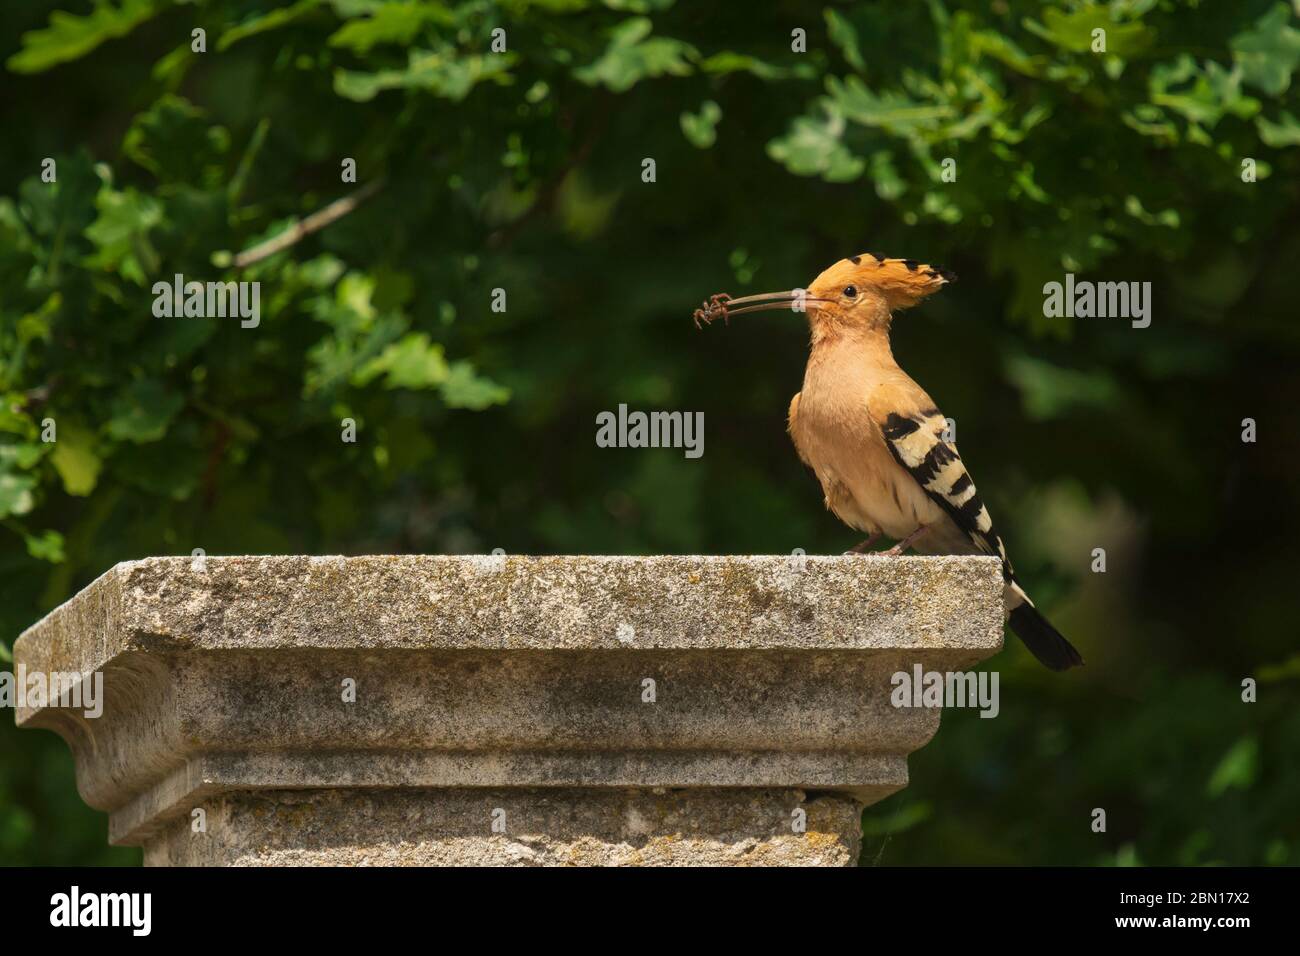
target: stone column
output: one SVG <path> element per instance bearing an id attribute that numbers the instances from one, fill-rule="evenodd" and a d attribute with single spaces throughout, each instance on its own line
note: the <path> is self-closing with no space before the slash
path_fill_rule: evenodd
<path id="1" fill-rule="evenodd" d="M 89 805 L 109 812 L 112 843 L 143 846 L 148 865 L 413 864 L 852 865 L 857 861 L 860 809 L 907 785 L 907 755 L 927 742 L 939 727 L 939 709 L 893 707 L 890 677 L 899 670 L 963 670 L 1001 648 L 1003 582 L 993 558 L 776 557 L 473 557 L 469 556 L 155 558 L 119 564 L 23 634 L 15 646 L 15 670 L 26 675 L 72 675 L 59 700 L 20 703 L 18 724 L 58 732 L 74 750 L 79 791 Z M 67 706 L 102 673 L 102 715 Z"/>

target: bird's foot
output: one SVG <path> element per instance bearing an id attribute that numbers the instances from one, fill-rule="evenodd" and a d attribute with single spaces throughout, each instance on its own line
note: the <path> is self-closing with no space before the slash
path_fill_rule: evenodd
<path id="1" fill-rule="evenodd" d="M 873 544 L 880 538 L 881 534 L 878 532 L 872 534 L 867 538 L 847 551 L 843 552 L 844 555 L 860 555 L 868 552 Z"/>
<path id="2" fill-rule="evenodd" d="M 880 553 L 885 556 L 895 557 L 900 555 L 928 530 L 928 525 L 922 525 L 902 540 L 898 542 L 890 548 Z"/>

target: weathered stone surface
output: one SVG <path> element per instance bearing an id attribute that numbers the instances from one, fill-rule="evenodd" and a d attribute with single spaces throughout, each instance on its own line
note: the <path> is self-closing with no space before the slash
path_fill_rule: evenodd
<path id="1" fill-rule="evenodd" d="M 146 865 L 465 865 L 846 866 L 858 857 L 861 803 L 848 796 L 824 794 L 811 799 L 800 790 L 700 790 L 482 789 L 355 790 L 235 792 L 205 800 L 207 832 L 195 833 L 189 820 L 177 820 L 146 847 Z"/>
<path id="2" fill-rule="evenodd" d="M 89 804 L 109 811 L 113 842 L 145 845 L 150 862 L 675 862 L 831 861 L 838 852 L 788 832 L 788 816 L 805 792 L 838 792 L 825 808 L 875 801 L 907 784 L 906 756 L 934 735 L 939 711 L 891 707 L 889 677 L 900 668 L 964 669 L 1002 646 L 1001 576 L 993 558 L 771 557 L 362 557 L 159 558 L 118 565 L 22 635 L 14 658 L 29 671 L 103 672 L 107 699 L 101 719 L 56 706 L 18 709 L 19 725 L 52 728 L 69 740 L 77 759 L 79 789 Z M 490 793 L 526 829 L 492 835 L 479 811 Z M 190 811 L 211 805 L 220 827 L 191 835 Z M 698 829 L 675 825 L 670 800 L 687 801 Z M 856 815 L 831 841 L 855 853 Z M 626 821 L 658 821 L 638 840 Z M 315 821 L 294 840 L 291 820 Z M 303 813 L 258 814 L 278 803 Z M 355 682 L 356 700 L 344 701 L 345 681 Z"/>

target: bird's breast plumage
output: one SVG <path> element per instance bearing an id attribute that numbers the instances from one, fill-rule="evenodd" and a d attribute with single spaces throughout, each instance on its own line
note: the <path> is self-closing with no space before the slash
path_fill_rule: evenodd
<path id="1" fill-rule="evenodd" d="M 893 538 L 903 539 L 920 525 L 942 520 L 943 513 L 892 456 L 872 411 L 875 404 L 889 401 L 889 392 L 896 387 L 901 370 L 876 365 L 847 348 L 817 349 L 810 359 L 802 391 L 791 404 L 789 429 L 800 458 L 813 469 L 823 489 L 827 506 L 848 525 L 868 533 L 881 531 Z"/>

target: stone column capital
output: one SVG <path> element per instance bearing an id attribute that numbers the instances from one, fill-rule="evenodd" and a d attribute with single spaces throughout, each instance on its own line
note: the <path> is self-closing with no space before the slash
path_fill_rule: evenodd
<path id="1" fill-rule="evenodd" d="M 82 798 L 109 813 L 111 842 L 145 847 L 148 863 L 850 863 L 856 854 L 858 809 L 907 785 L 906 757 L 936 733 L 940 710 L 892 706 L 890 678 L 899 669 L 962 670 L 1000 649 L 1003 638 L 1002 578 L 995 558 L 792 557 L 457 556 L 152 558 L 117 565 L 27 631 L 15 645 L 15 672 L 75 675 L 56 700 L 19 700 L 18 724 L 55 730 L 72 746 Z M 102 714 L 67 705 L 102 674 Z"/>

